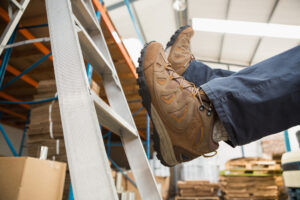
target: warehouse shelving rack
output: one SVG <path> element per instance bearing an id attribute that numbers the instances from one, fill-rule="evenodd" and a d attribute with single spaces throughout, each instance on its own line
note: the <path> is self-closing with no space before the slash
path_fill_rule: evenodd
<path id="1" fill-rule="evenodd" d="M 160 195 L 159 194 L 148 163 L 145 154 L 141 163 L 141 156 L 143 156 L 144 152 L 139 138 L 137 130 L 134 130 L 134 123 L 131 115 L 128 111 L 129 111 L 126 101 L 122 101 L 126 103 L 127 106 L 127 117 L 125 112 L 125 117 L 130 120 L 129 121 L 130 125 L 126 122 L 122 122 L 125 123 L 125 127 L 119 122 L 123 120 L 122 119 L 118 119 L 118 117 L 114 112 L 113 110 L 109 110 L 112 112 L 106 112 L 108 111 L 104 109 L 112 109 L 107 107 L 102 100 L 97 97 L 93 94 L 90 94 L 98 104 L 98 109 L 105 111 L 107 115 L 112 115 L 110 116 L 116 115 L 113 117 L 117 118 L 117 124 L 123 126 L 123 131 L 120 131 L 120 129 L 116 129 L 113 131 L 120 134 L 124 144 L 129 143 L 131 144 L 135 141 L 135 148 L 130 147 L 129 144 L 127 144 L 128 147 L 132 154 L 135 151 L 137 146 L 141 151 L 139 153 L 140 156 L 136 157 L 136 155 L 132 156 L 132 160 L 134 163 L 130 165 L 135 165 L 138 167 L 144 167 L 141 169 L 138 168 L 132 169 L 135 177 L 136 177 L 138 187 L 139 187 L 143 199 L 160 199 Z M 26 82 L 30 84 L 35 87 L 37 86 L 37 83 L 32 79 L 26 75 L 25 74 L 31 69 L 37 66 L 38 66 L 39 63 L 48 58 L 52 61 L 52 56 L 50 51 L 42 44 L 36 40 L 34 44 L 43 54 L 47 54 L 44 57 L 32 66 L 31 67 L 30 66 L 28 71 L 20 72 L 14 68 L 8 65 L 8 60 L 7 58 L 7 62 L 2 62 L 3 65 L 8 66 L 7 71 L 14 72 L 16 76 L 15 80 L 14 80 L 8 83 L 10 84 L 19 78 L 23 79 Z M 7 98 L 5 99 L 10 100 L 6 102 L 2 100 L 2 103 L 14 103 L 24 107 L 29 108 L 28 104 L 35 103 L 50 101 L 51 101 L 56 98 L 51 98 L 43 100 L 38 102 L 39 101 L 33 102 L 35 101 L 27 102 L 22 102 L 17 99 L 4 94 L 0 95 Z M 91 5 L 91 1 L 77 1 L 78 4 L 81 4 L 81 9 L 89 9 L 90 14 L 94 13 Z M 120 94 L 116 94 L 122 97 L 123 95 L 123 100 L 125 100 L 124 94 L 122 94 L 122 89 L 119 84 L 118 79 L 115 75 L 113 78 L 115 82 L 116 85 L 121 92 Z M 21 34 L 23 34 L 26 38 L 30 39 L 34 39 L 34 37 L 25 29 L 21 29 Z M 103 9 L 100 4 L 97 4 L 100 2 L 94 1 L 93 1 L 98 10 L 103 12 L 103 17 L 105 21 L 105 16 L 107 17 L 103 11 Z M 116 195 L 114 189 L 112 189 L 112 192 L 106 192 L 108 196 L 106 196 L 110 199 L 116 198 Z M 124 57 L 125 57 L 126 61 L 131 63 L 131 69 L 133 73 L 135 73 L 135 69 L 131 62 L 129 57 L 127 53 L 126 53 Z M 112 72 L 114 71 L 113 64 L 110 58 L 110 68 L 109 70 Z M 77 30 L 80 25 L 80 22 L 74 18 L 71 17 L 71 21 L 75 19 L 77 26 Z M 105 124 L 112 129 L 116 127 L 106 124 L 107 123 L 104 118 L 104 124 Z M 120 46 L 120 50 L 121 50 L 125 51 L 124 46 Z M 71 6 L 67 4 L 69 3 L 69 1 L 65 1 L 65 6 Z M 108 29 L 114 28 L 111 24 L 107 23 L 109 28 L 109 26 L 112 26 Z M 48 1 L 49 5 L 47 4 L 49 6 L 53 5 L 53 3 Z M 52 12 L 56 12 L 55 8 L 51 8 Z M 147 145 L 149 148 L 149 133 L 148 136 L 148 140 Z M 106 52 L 109 59 L 110 57 L 108 52 L 106 48 Z M 106 156 L 105 155 L 103 159 L 102 157 L 102 161 L 106 162 L 105 161 Z M 104 44 L 98 48 L 103 48 L 103 45 L 105 48 L 105 43 L 102 43 Z M 82 26 L 81 26 L 83 34 L 85 30 Z M 101 174 L 108 176 L 107 172 Z M 25 127 L 23 136 L 24 134 L 25 136 L 26 127 Z M 2 131 L 3 135 L 6 135 L 4 131 L 5 130 Z M 98 186 L 93 188 L 97 188 L 99 194 L 99 190 Z M 101 193 L 101 197 L 103 197 L 103 190 Z M 126 133 L 126 131 L 129 136 L 124 136 Z M 112 87 L 108 83 L 108 88 Z M 104 58 L 102 57 L 103 61 L 105 61 L 105 56 Z M 76 195 L 76 190 L 78 190 L 78 188 L 75 189 L 75 193 Z M 115 91 L 111 91 L 114 95 Z M 149 119 L 147 116 L 147 120 L 149 123 Z M 94 63 L 95 66 L 97 66 L 97 63 Z M 103 149 L 99 152 L 104 152 Z M 103 35 L 102 38 L 102 42 L 104 42 L 103 39 Z M 3 18 L 3 12 L 1 14 Z M 107 71 L 103 72 L 107 74 Z M 22 148 L 22 144 L 20 148 L 21 150 Z M 12 145 L 10 149 L 13 149 Z M 84 193 L 82 193 L 78 195 L 82 195 Z M 92 15 L 94 17 L 93 21 L 96 18 Z M 17 152 L 15 155 L 18 156 Z M 100 30 L 100 35 L 101 33 L 101 28 Z M 110 76 L 113 74 L 111 72 Z M 149 156 L 149 151 L 147 153 Z M 146 129 L 149 130 L 149 127 Z M 99 129 L 98 133 L 101 130 Z M 4 18 L 6 17 L 7 20 L 7 18 L 5 15 Z M 57 21 L 53 23 L 57 23 Z M 127 128 L 130 127 L 131 125 L 131 128 Z M 82 81 L 85 82 L 85 80 Z M 89 89 L 88 92 L 90 92 Z M 23 138 L 22 141 L 24 141 Z M 58 2 L 61 3 L 63 2 Z M 92 22 L 93 23 L 96 21 Z M 107 181 L 110 182 L 112 181 Z"/>

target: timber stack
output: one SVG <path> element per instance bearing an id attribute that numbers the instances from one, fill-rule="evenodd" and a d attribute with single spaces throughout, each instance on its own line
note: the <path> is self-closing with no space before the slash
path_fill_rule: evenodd
<path id="1" fill-rule="evenodd" d="M 281 173 L 282 172 L 280 166 L 274 160 L 270 160 L 259 158 L 240 158 L 227 161 L 225 170 L 221 172 L 220 183 L 221 189 L 225 199 L 236 200 L 270 200 L 285 199 L 280 196 L 281 194 L 281 186 L 282 182 Z"/>
<path id="2" fill-rule="evenodd" d="M 175 200 L 190 200 L 188 199 L 195 200 L 202 199 L 213 200 L 217 200 L 219 199 L 218 194 L 219 188 L 219 184 L 215 183 L 210 183 L 209 181 L 201 180 L 189 180 L 185 181 L 179 181 L 178 180 L 177 185 L 179 192 L 179 196 L 176 197 Z"/>

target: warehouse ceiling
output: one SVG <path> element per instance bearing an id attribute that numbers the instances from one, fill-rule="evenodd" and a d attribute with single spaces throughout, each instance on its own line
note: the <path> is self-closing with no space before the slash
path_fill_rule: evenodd
<path id="1" fill-rule="evenodd" d="M 240 65 L 245 66 L 256 63 L 300 44 L 300 40 L 296 39 L 291 39 L 264 37 L 253 36 L 196 31 L 192 41 L 192 51 L 196 57 L 201 60 Z M 190 23 L 192 18 L 201 18 L 222 19 L 255 22 L 292 25 L 296 25 L 300 26 L 300 0 L 187 0 L 187 10 L 188 20 Z M 136 11 L 146 38 L 148 42 L 154 40 L 161 42 L 165 45 L 171 36 L 177 28 L 175 18 L 175 12 L 172 6 L 174 0 L 130 0 Z M 105 4 L 114 23 L 123 38 L 128 38 L 137 37 L 135 30 L 126 6 L 124 6 L 123 0 L 106 0 Z"/>

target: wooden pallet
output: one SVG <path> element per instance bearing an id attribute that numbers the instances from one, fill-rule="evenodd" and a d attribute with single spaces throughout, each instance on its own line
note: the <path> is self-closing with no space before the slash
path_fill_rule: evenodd
<path id="1" fill-rule="evenodd" d="M 218 200 L 221 198 L 217 197 L 183 197 L 177 196 L 176 195 L 175 200 Z"/>
<path id="2" fill-rule="evenodd" d="M 219 189 L 219 184 L 213 183 L 208 182 L 210 181 L 198 180 L 189 180 L 187 181 L 178 181 L 177 184 L 178 190 L 179 188 L 178 195 L 181 197 L 199 197 L 216 196 Z"/>
<path id="3" fill-rule="evenodd" d="M 226 162 L 225 167 L 226 165 L 226 169 L 234 169 L 239 170 L 237 169 L 248 170 L 254 170 L 258 171 L 263 170 L 261 171 L 272 170 L 281 170 L 281 168 L 280 164 L 276 163 L 276 161 L 259 158 L 237 158 L 239 159 L 234 159 Z"/>

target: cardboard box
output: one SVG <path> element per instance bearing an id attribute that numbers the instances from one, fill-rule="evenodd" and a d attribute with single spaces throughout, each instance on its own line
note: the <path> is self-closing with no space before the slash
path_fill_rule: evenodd
<path id="1" fill-rule="evenodd" d="M 0 157 L 0 200 L 33 200 L 37 199 L 50 200 L 61 200 L 63 192 L 66 169 L 66 164 L 60 162 L 45 160 L 40 160 L 35 158 L 27 157 Z"/>

